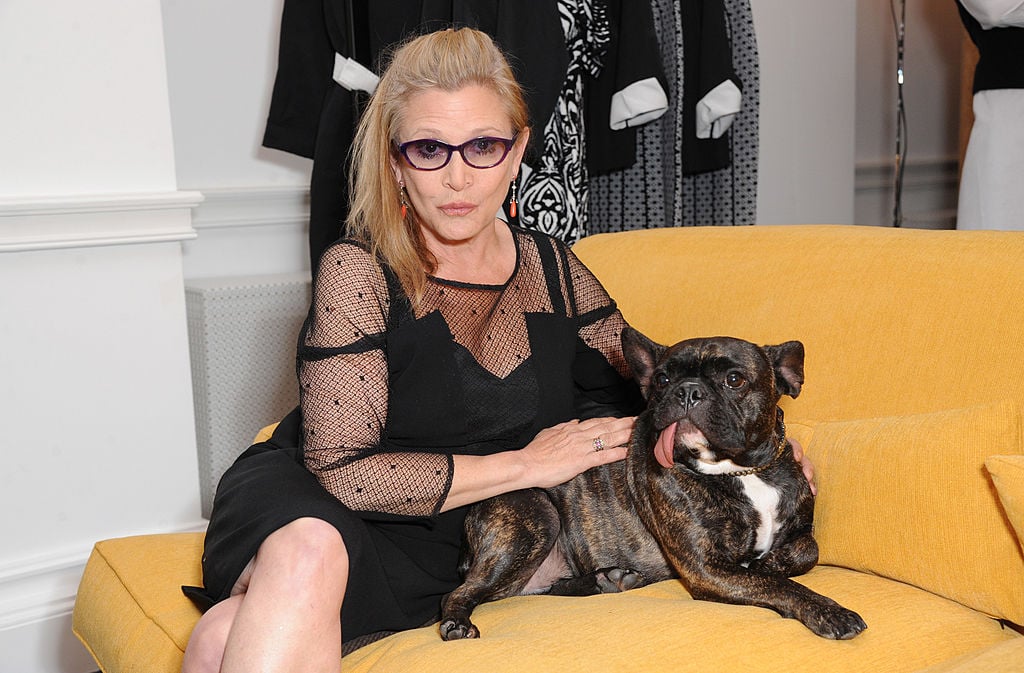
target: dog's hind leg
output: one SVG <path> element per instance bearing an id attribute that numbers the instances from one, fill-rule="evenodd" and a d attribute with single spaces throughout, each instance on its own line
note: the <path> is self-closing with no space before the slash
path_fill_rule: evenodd
<path id="1" fill-rule="evenodd" d="M 581 576 L 564 578 L 559 580 L 552 585 L 548 593 L 552 595 L 575 596 L 593 595 L 603 593 L 616 593 L 643 586 L 646 582 L 641 574 L 634 570 L 615 567 L 599 569 Z"/>
<path id="2" fill-rule="evenodd" d="M 470 620 L 471 613 L 479 604 L 525 593 L 531 580 L 552 551 L 560 529 L 558 514 L 546 493 L 536 488 L 505 494 L 479 503 L 472 508 L 466 520 L 466 544 L 463 583 L 442 601 L 440 633 L 444 641 L 479 637 L 479 630 Z"/>

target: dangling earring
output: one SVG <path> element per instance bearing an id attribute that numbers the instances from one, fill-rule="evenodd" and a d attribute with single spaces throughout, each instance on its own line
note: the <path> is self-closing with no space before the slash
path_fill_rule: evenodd
<path id="1" fill-rule="evenodd" d="M 402 215 L 403 220 L 407 218 L 408 210 L 408 203 L 406 197 L 406 192 L 405 188 L 404 183 L 400 183 L 401 217 Z"/>
<path id="2" fill-rule="evenodd" d="M 509 210 L 510 216 L 513 218 L 517 217 L 517 202 L 516 198 L 517 186 L 516 180 L 511 181 L 511 192 Z"/>

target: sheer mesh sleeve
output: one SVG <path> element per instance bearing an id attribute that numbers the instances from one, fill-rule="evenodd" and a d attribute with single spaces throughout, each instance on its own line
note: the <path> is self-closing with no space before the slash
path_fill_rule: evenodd
<path id="1" fill-rule="evenodd" d="M 580 323 L 579 337 L 585 344 L 601 353 L 623 378 L 630 378 L 631 374 L 622 352 L 621 341 L 621 333 L 627 324 L 610 296 L 595 276 L 571 251 L 567 249 L 567 257 L 573 292 Z"/>
<path id="2" fill-rule="evenodd" d="M 305 464 L 326 489 L 351 509 L 409 516 L 432 516 L 438 514 L 450 487 L 453 470 L 452 457 L 440 454 L 387 452 L 382 441 L 388 406 L 388 369 L 384 347 L 390 301 L 387 283 L 381 268 L 366 251 L 353 244 L 342 243 L 332 246 L 323 256 L 316 280 L 313 302 L 299 342 L 299 373 Z"/>

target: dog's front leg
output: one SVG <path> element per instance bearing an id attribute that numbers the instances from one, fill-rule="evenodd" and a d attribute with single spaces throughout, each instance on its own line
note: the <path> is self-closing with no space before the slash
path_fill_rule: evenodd
<path id="1" fill-rule="evenodd" d="M 756 606 L 772 609 L 784 617 L 796 619 L 817 635 L 831 639 L 851 639 L 868 627 L 858 614 L 786 577 L 764 574 L 743 567 L 709 561 L 695 564 L 669 557 L 670 561 L 675 564 L 685 585 L 695 599 Z"/>
<path id="2" fill-rule="evenodd" d="M 786 577 L 745 568 L 720 554 L 715 542 L 703 529 L 687 526 L 690 535 L 672 537 L 669 530 L 661 531 L 661 539 L 671 541 L 662 547 L 666 558 L 675 569 L 694 599 L 763 607 L 774 610 L 784 617 L 797 619 L 818 636 L 833 639 L 851 639 L 868 627 L 858 614 Z"/>
<path id="3" fill-rule="evenodd" d="M 442 601 L 440 633 L 444 641 L 479 637 L 480 633 L 469 617 L 479 604 L 523 593 L 529 581 L 551 551 L 560 530 L 559 517 L 547 494 L 537 488 L 505 494 L 479 503 L 472 508 L 466 520 L 466 539 L 463 583 Z"/>

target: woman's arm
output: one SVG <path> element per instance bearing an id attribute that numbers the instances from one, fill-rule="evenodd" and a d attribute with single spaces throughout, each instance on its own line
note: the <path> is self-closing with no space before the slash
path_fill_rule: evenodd
<path id="1" fill-rule="evenodd" d="M 323 256 L 315 282 L 313 302 L 299 342 L 299 376 L 305 464 L 327 490 L 353 510 L 379 512 L 408 516 L 433 516 L 440 510 L 452 482 L 453 464 L 451 456 L 431 453 L 390 453 L 383 451 L 383 430 L 388 411 L 388 367 L 384 348 L 391 298 L 382 268 L 365 250 L 353 244 L 343 243 L 330 247 Z"/>

